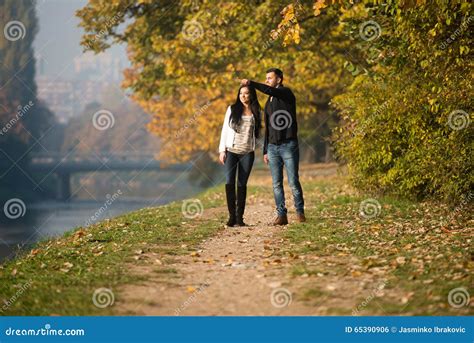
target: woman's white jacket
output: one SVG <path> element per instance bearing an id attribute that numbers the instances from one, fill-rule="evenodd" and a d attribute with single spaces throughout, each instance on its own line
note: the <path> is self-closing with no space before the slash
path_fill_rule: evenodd
<path id="1" fill-rule="evenodd" d="M 225 116 L 224 121 L 222 128 L 220 141 L 219 148 L 219 152 L 225 152 L 227 147 L 228 148 L 232 148 L 233 146 L 235 131 L 230 127 L 229 122 L 231 112 L 231 108 L 230 105 L 227 109 Z M 252 149 L 255 150 L 255 132 L 254 130 L 253 135 Z"/>

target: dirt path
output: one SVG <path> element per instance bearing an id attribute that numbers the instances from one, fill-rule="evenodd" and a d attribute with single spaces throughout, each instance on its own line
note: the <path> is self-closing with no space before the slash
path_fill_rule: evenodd
<path id="1" fill-rule="evenodd" d="M 283 255 L 278 253 L 287 243 L 281 238 L 280 231 L 288 228 L 268 225 L 274 212 L 273 199 L 257 199 L 249 197 L 245 218 L 250 227 L 240 228 L 226 228 L 217 235 L 203 242 L 198 250 L 188 255 L 175 256 L 171 264 L 165 266 L 175 269 L 168 273 L 156 273 L 156 265 L 147 265 L 133 268 L 139 273 L 152 275 L 146 282 L 136 285 L 128 285 L 119 290 L 120 295 L 115 304 L 117 313 L 123 315 L 317 315 L 328 315 L 328 310 L 343 309 L 343 313 L 350 314 L 350 310 L 357 307 L 360 296 L 367 296 L 376 281 L 360 278 L 355 279 L 349 276 L 330 273 L 292 277 L 291 267 L 294 263 L 304 261 L 308 266 L 322 266 L 324 270 L 340 264 L 347 265 L 353 262 L 350 257 L 331 257 L 321 258 L 317 256 L 301 257 Z M 318 303 L 310 303 L 304 300 L 304 295 L 310 289 L 315 289 L 322 294 Z M 216 217 L 217 213 L 226 213 L 225 207 L 204 211 L 203 219 Z M 250 181 L 255 185 L 269 181 L 257 175 Z M 156 260 L 152 253 L 147 259 Z M 290 223 L 293 218 L 290 213 Z"/>
<path id="2" fill-rule="evenodd" d="M 228 228 L 203 243 L 198 251 L 190 255 L 177 257 L 171 267 L 177 270 L 176 276 L 170 280 L 170 274 L 155 277 L 142 285 L 128 286 L 120 293 L 126 301 L 116 303 L 120 312 L 139 315 L 280 315 L 287 314 L 290 308 L 300 314 L 312 314 L 314 309 L 305 307 L 292 299 L 290 306 L 276 307 L 272 305 L 271 294 L 274 289 L 282 288 L 281 305 L 289 302 L 292 295 L 282 290 L 286 283 L 282 282 L 284 271 L 279 262 L 274 262 L 273 254 L 277 244 L 277 232 L 280 228 L 264 225 L 260 222 L 262 218 L 266 219 L 273 209 L 270 205 L 249 205 L 246 211 L 246 220 L 250 226 L 243 228 Z M 148 267 L 144 267 L 142 272 L 147 272 Z M 220 207 L 217 211 L 226 210 Z"/>

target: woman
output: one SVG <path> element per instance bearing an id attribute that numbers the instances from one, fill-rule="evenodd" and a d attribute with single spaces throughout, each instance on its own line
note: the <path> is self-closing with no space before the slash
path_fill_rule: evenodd
<path id="1" fill-rule="evenodd" d="M 256 93 L 255 89 L 249 86 L 241 86 L 234 104 L 228 107 L 223 124 L 219 148 L 219 159 L 221 164 L 225 165 L 226 183 L 225 187 L 229 217 L 227 224 L 228 227 L 239 226 L 246 226 L 243 220 L 246 198 L 247 182 L 254 162 L 256 141 L 259 136 L 261 125 L 261 108 Z M 236 177 L 237 171 L 237 198 L 235 187 Z"/>

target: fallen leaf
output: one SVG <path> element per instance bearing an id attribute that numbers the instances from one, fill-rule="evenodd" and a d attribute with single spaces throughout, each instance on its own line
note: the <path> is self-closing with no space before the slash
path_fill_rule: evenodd
<path id="1" fill-rule="evenodd" d="M 400 256 L 396 258 L 396 260 L 397 264 L 402 265 L 404 265 L 406 262 L 406 258 L 402 256 Z"/>
<path id="2" fill-rule="evenodd" d="M 40 251 L 39 249 L 33 249 L 30 251 L 30 255 L 32 256 L 36 256 Z"/>

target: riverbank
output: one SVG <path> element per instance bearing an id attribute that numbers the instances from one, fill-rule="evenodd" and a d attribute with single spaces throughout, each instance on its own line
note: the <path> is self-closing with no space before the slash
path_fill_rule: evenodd
<path id="1" fill-rule="evenodd" d="M 158 172 L 144 172 L 137 175 L 129 172 L 120 172 L 111 176 L 110 172 L 95 174 L 78 174 L 73 177 L 73 197 L 66 201 L 46 199 L 39 201 L 30 201 L 22 196 L 11 196 L 8 202 L 9 207 L 4 209 L 5 215 L 0 217 L 0 264 L 6 260 L 14 257 L 19 251 L 28 249 L 32 245 L 39 241 L 61 236 L 66 232 L 78 227 L 85 226 L 95 223 L 146 207 L 155 207 L 186 198 L 202 192 L 205 188 L 192 183 L 188 172 L 182 173 L 178 177 L 169 171 Z M 14 219 L 6 215 L 10 208 L 13 212 L 16 206 L 18 212 Z"/>
<path id="2" fill-rule="evenodd" d="M 430 202 L 417 203 L 388 197 L 374 199 L 351 188 L 343 174 L 338 174 L 336 165 L 308 165 L 302 167 L 301 175 L 306 203 L 307 223 L 294 223 L 289 191 L 286 195 L 290 211 L 290 226 L 276 227 L 268 225 L 273 213 L 273 199 L 268 170 L 254 170 L 250 180 L 246 220 L 251 226 L 244 228 L 223 228 L 227 213 L 222 185 L 210 189 L 191 200 L 174 202 L 164 206 L 142 209 L 71 232 L 60 238 L 38 243 L 32 250 L 0 267 L 0 297 L 5 305 L 0 310 L 2 315 L 312 315 L 465 315 L 473 312 L 468 302 L 463 304 L 463 295 L 471 293 L 472 206 L 468 204 L 456 209 Z"/>

